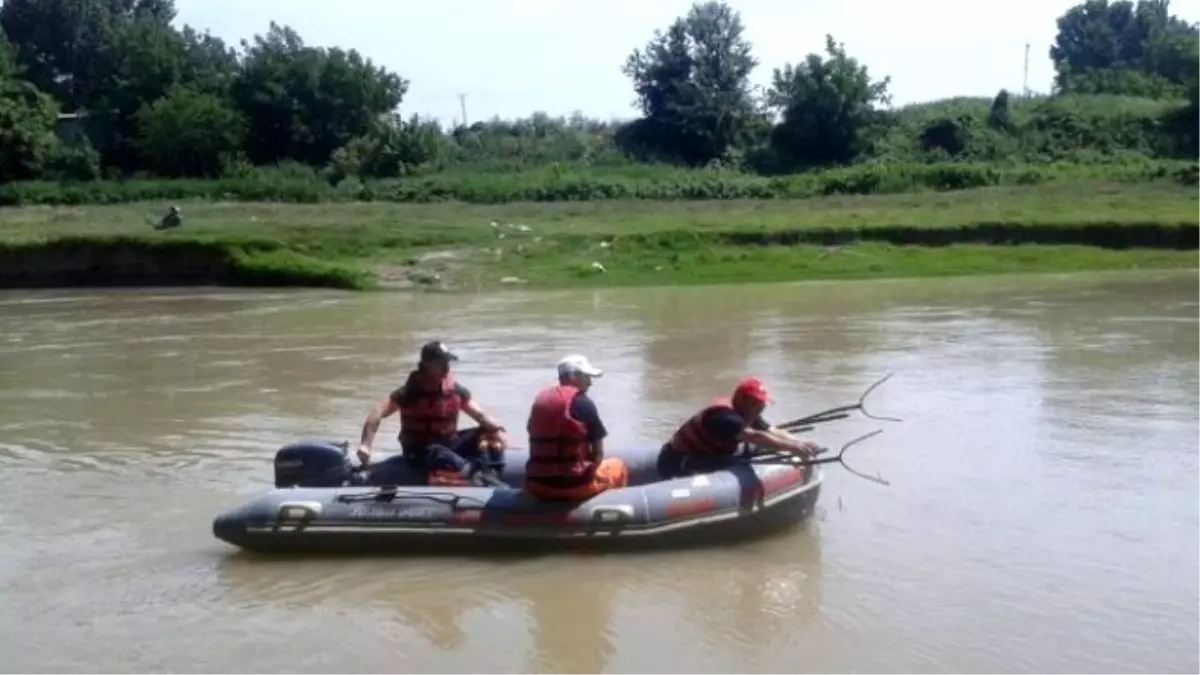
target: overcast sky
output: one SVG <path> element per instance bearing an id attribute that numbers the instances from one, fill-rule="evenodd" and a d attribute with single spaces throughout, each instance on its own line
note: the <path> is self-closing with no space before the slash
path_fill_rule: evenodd
<path id="1" fill-rule="evenodd" d="M 209 30 L 232 44 L 266 30 L 270 20 L 293 27 L 309 45 L 353 48 L 411 81 L 401 113 L 435 116 L 447 124 L 461 117 L 458 93 L 465 93 L 468 120 L 524 116 L 539 110 L 562 116 L 577 110 L 592 118 L 628 118 L 636 115 L 631 85 L 620 69 L 627 55 L 691 6 L 691 0 L 270 0 L 177 0 L 178 22 Z M 760 64 L 751 77 L 756 84 L 768 84 L 773 68 L 823 49 L 824 34 L 831 33 L 877 77 L 891 76 L 893 101 L 897 105 L 961 95 L 992 96 L 1001 88 L 1021 90 L 1026 43 L 1030 43 L 1029 86 L 1035 91 L 1047 91 L 1054 75 L 1048 53 L 1056 32 L 1055 19 L 1076 2 L 1068 0 L 1010 0 L 1002 3 L 973 0 L 734 0 Z M 1174 3 L 1172 10 L 1191 22 L 1200 18 L 1197 2 Z"/>

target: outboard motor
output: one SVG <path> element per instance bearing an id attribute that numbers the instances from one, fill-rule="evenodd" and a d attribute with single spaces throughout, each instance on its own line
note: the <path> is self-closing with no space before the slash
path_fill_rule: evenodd
<path id="1" fill-rule="evenodd" d="M 274 462 L 275 487 L 279 488 L 296 486 L 303 487 L 339 487 L 349 484 L 355 471 L 352 462 L 348 455 L 348 443 L 335 443 L 327 441 L 303 441 L 284 446 L 277 451 Z"/>

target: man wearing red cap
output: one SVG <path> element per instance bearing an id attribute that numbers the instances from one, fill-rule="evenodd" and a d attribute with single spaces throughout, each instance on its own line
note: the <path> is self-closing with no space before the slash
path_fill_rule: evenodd
<path id="1" fill-rule="evenodd" d="M 755 377 L 747 377 L 739 382 L 731 398 L 717 399 L 683 423 L 661 450 L 658 463 L 659 473 L 666 478 L 721 469 L 737 451 L 739 443 L 745 443 L 762 448 L 811 456 L 819 449 L 817 445 L 794 437 L 784 431 L 773 428 L 763 419 L 762 414 L 770 400 L 769 393 L 761 380 Z"/>

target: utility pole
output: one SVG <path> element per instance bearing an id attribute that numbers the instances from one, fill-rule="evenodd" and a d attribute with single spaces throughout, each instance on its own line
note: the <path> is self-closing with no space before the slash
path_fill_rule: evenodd
<path id="1" fill-rule="evenodd" d="M 462 115 L 462 124 L 465 128 L 468 124 L 467 120 L 466 103 L 465 104 L 467 93 L 459 93 L 458 96 L 460 100 L 460 103 Z"/>
<path id="2" fill-rule="evenodd" d="M 1030 98 L 1030 92 L 1028 84 L 1029 58 L 1030 46 L 1028 40 L 1025 44 L 1024 69 L 1023 74 L 1023 88 L 1022 90 L 1024 98 Z"/>

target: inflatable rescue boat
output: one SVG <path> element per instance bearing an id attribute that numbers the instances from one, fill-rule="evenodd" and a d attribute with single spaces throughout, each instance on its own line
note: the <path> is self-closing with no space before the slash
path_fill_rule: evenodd
<path id="1" fill-rule="evenodd" d="M 212 530 L 218 539 L 243 549 L 260 552 L 360 552 L 397 549 L 413 552 L 463 548 L 498 549 L 516 545 L 522 548 L 585 542 L 590 546 L 673 546 L 722 542 L 796 523 L 811 512 L 818 498 L 823 476 L 817 466 L 804 466 L 783 460 L 739 460 L 722 470 L 664 481 L 657 469 L 658 447 L 606 452 L 622 458 L 630 468 L 630 487 L 608 491 L 584 502 L 561 503 L 538 500 L 521 490 L 527 450 L 507 449 L 499 476 L 510 488 L 426 486 L 422 475 L 399 456 L 365 467 L 355 467 L 345 443 L 314 441 L 283 446 L 275 455 L 275 489 L 215 517 Z"/>

